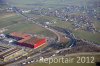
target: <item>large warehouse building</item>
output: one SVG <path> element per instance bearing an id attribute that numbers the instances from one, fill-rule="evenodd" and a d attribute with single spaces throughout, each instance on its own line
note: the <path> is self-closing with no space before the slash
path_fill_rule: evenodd
<path id="1" fill-rule="evenodd" d="M 28 34 L 18 32 L 14 32 L 10 34 L 10 37 L 16 38 L 18 41 L 14 43 L 18 45 L 27 47 L 36 49 L 37 48 L 41 46 L 46 44 L 46 38 L 39 38 L 32 36 Z"/>

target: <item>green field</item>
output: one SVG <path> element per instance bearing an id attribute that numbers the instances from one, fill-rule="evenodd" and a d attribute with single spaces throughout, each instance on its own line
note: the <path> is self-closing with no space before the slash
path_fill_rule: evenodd
<path id="1" fill-rule="evenodd" d="M 94 25 L 95 25 L 97 30 L 100 30 L 100 22 L 96 21 L 95 21 Z"/>
<path id="2" fill-rule="evenodd" d="M 63 27 L 61 28 L 66 28 L 72 30 L 73 33 L 76 37 L 88 40 L 89 41 L 90 41 L 100 44 L 100 33 L 97 33 L 97 32 L 94 34 L 90 32 L 86 31 L 80 30 L 75 31 L 73 27 L 74 27 L 71 23 L 67 22 L 65 23 L 57 22 L 56 26 Z M 98 28 L 99 30 L 100 26 L 97 26 L 97 30 Z M 98 25 L 99 25 L 99 24 L 98 23 Z"/>
<path id="3" fill-rule="evenodd" d="M 75 31 L 73 31 L 74 35 L 79 38 L 80 38 L 93 42 L 100 44 L 100 33 L 96 33 L 94 34 L 90 32 L 79 30 Z"/>
<path id="4" fill-rule="evenodd" d="M 33 23 L 28 21 L 24 17 L 20 15 L 17 15 L 16 14 L 12 16 L 6 17 L 6 18 L 2 18 L 0 19 L 0 28 L 3 28 L 6 27 L 8 29 L 6 32 L 3 33 L 11 33 L 11 32 L 25 32 L 25 33 L 36 33 L 36 34 L 40 34 L 40 35 L 48 36 L 48 37 L 56 37 L 56 35 L 50 31 L 48 31 L 47 29 L 44 28 L 32 23 Z M 4 17 L 5 15 L 0 17 Z M 7 16 L 7 15 L 6 15 Z"/>
<path id="5" fill-rule="evenodd" d="M 7 29 L 9 30 L 4 33 L 18 32 L 32 33 L 34 33 L 46 36 L 51 37 L 56 37 L 55 34 L 49 31 L 48 30 L 37 25 L 32 23 L 19 23 L 15 25 L 13 25 Z"/>
<path id="6" fill-rule="evenodd" d="M 3 18 L 1 18 L 0 21 L 0 28 L 6 27 L 10 25 L 12 25 L 16 23 L 21 20 L 23 19 L 19 17 L 22 17 L 18 15 L 14 15 L 9 17 Z"/>
<path id="7" fill-rule="evenodd" d="M 66 22 L 68 23 L 63 22 L 65 23 L 60 22 L 55 25 L 63 28 L 66 28 L 72 30 L 73 33 L 76 37 L 88 40 L 89 41 L 95 42 L 99 44 L 100 44 L 100 33 L 97 33 L 93 34 L 93 33 L 81 30 L 74 31 L 76 30 L 73 29 L 73 25 L 70 24 L 72 23 Z M 100 26 L 97 26 L 98 30 L 100 27 Z M 99 24 L 98 23 L 98 25 L 99 25 Z"/>

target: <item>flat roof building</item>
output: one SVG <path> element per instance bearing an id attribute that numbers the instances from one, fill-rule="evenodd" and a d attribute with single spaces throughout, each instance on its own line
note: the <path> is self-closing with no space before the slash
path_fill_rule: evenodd
<path id="1" fill-rule="evenodd" d="M 12 48 L 10 49 L 9 49 L 6 51 L 2 53 L 0 53 L 0 60 L 4 62 L 7 62 L 19 56 L 21 56 L 26 53 L 28 53 L 23 50 L 24 49 L 18 48 Z"/>
<path id="2" fill-rule="evenodd" d="M 32 38 L 30 35 L 24 33 L 18 32 L 14 32 L 9 35 L 11 35 L 16 37 L 23 38 L 17 42 L 19 42 L 22 43 Z"/>
<path id="3" fill-rule="evenodd" d="M 45 44 L 46 44 L 46 38 L 38 38 L 34 36 L 33 38 L 31 35 L 23 33 L 18 32 L 14 32 L 10 34 L 12 36 L 22 38 L 22 39 L 17 41 L 16 44 L 18 45 L 27 47 L 36 49 L 37 48 Z"/>

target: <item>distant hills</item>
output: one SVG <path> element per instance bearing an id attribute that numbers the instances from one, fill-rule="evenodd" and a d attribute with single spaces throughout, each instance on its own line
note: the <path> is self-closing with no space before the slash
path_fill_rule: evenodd
<path id="1" fill-rule="evenodd" d="M 51 4 L 81 4 L 86 2 L 90 0 L 5 0 L 7 1 L 14 4 L 34 4 L 38 3 Z"/>
<path id="2" fill-rule="evenodd" d="M 53 6 L 58 5 L 58 6 L 61 5 L 68 5 L 66 4 L 71 5 L 69 4 L 74 5 L 82 5 L 86 3 L 86 2 L 90 0 L 6 0 L 6 2 L 13 4 L 11 5 L 22 6 L 22 7 L 28 4 L 28 6 L 31 6 L 33 4 L 34 5 L 35 4 L 37 6 L 43 5 L 44 6 L 53 5 L 51 6 L 55 5 Z"/>
<path id="3" fill-rule="evenodd" d="M 0 3 L 4 3 L 5 2 L 18 7 L 29 7 L 27 8 L 35 7 L 62 7 L 66 5 L 79 5 L 79 6 L 83 5 L 87 5 L 89 3 L 87 2 L 93 1 L 91 2 L 96 1 L 100 1 L 98 0 L 0 0 Z"/>

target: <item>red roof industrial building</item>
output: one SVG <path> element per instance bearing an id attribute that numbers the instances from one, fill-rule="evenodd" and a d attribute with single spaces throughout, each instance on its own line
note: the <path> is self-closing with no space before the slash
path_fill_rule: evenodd
<path id="1" fill-rule="evenodd" d="M 46 44 L 46 38 L 42 38 L 41 40 L 41 38 L 33 37 L 31 35 L 23 33 L 18 32 L 14 32 L 10 34 L 12 36 L 21 38 L 23 38 L 16 43 L 18 45 L 27 47 L 36 49 L 37 48 L 41 46 Z"/>

